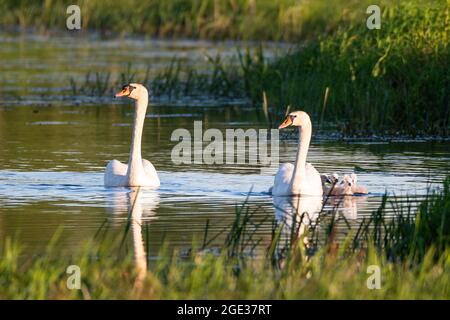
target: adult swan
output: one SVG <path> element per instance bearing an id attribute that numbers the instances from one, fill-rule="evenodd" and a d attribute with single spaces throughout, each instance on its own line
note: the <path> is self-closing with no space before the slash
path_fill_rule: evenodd
<path id="1" fill-rule="evenodd" d="M 310 142 L 312 130 L 312 126 L 310 118 L 307 113 L 300 111 L 289 113 L 284 122 L 279 127 L 279 129 L 285 128 L 289 126 L 295 126 L 299 127 L 299 131 L 300 137 L 295 164 L 287 163 L 281 165 L 275 177 L 274 184 L 272 191 L 272 195 L 277 196 L 303 195 L 322 196 L 323 194 L 321 178 L 319 173 L 311 164 L 306 163 L 306 159 Z"/>
<path id="2" fill-rule="evenodd" d="M 108 187 L 159 187 L 160 183 L 157 173 L 154 167 L 148 160 L 142 159 L 141 154 L 141 141 L 145 116 L 148 103 L 148 90 L 141 84 L 132 83 L 127 85 L 123 86 L 122 91 L 116 94 L 115 97 L 127 97 L 135 101 L 134 123 L 133 127 L 131 149 L 128 164 L 123 164 L 117 160 L 113 160 L 109 162 L 106 168 L 104 178 L 104 185 Z"/>

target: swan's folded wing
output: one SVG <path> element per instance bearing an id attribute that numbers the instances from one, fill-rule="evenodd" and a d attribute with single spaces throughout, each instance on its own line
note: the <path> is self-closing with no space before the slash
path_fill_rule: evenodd
<path id="1" fill-rule="evenodd" d="M 293 164 L 289 163 L 283 163 L 279 168 L 276 174 L 274 179 L 274 183 L 273 187 L 271 191 L 272 195 L 287 195 L 291 193 L 289 188 L 290 186 L 290 182 L 292 178 L 294 168 Z"/>
<path id="2" fill-rule="evenodd" d="M 151 162 L 145 159 L 143 159 L 142 162 L 146 176 L 153 181 L 155 185 L 159 185 L 160 183 L 160 181 L 157 172 L 155 168 Z"/>
<path id="3" fill-rule="evenodd" d="M 124 186 L 125 184 L 125 179 L 128 167 L 126 164 L 124 164 L 117 160 L 111 160 L 107 165 L 104 176 L 104 185 L 108 187 Z"/>
<path id="4" fill-rule="evenodd" d="M 117 160 L 112 160 L 108 162 L 108 163 L 105 170 L 105 175 L 109 174 L 125 176 L 127 172 L 128 166 L 125 164 L 124 164 Z"/>
<path id="5" fill-rule="evenodd" d="M 294 165 L 291 163 L 285 163 L 280 166 L 278 171 L 275 177 L 275 184 L 279 183 L 288 184 L 291 182 L 293 174 L 294 169 Z"/>

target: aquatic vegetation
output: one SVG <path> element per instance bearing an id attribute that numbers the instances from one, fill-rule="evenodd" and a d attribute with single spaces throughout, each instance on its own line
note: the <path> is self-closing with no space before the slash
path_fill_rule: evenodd
<path id="1" fill-rule="evenodd" d="M 228 64 L 223 61 L 220 55 L 213 57 L 206 55 L 205 58 L 209 67 L 206 72 L 199 71 L 187 64 L 183 64 L 181 60 L 174 57 L 169 65 L 158 72 L 153 77 L 149 77 L 151 69 L 149 65 L 140 77 L 129 63 L 126 69 L 114 77 L 110 72 L 103 73 L 99 72 L 92 73 L 88 72 L 82 81 L 71 78 L 69 80 L 72 95 L 97 96 L 111 96 L 113 92 L 127 83 L 134 82 L 142 83 L 150 89 L 152 97 L 169 100 L 203 98 L 201 99 L 216 98 L 238 98 L 243 99 L 247 97 L 244 91 L 243 79 L 240 75 L 240 71 L 238 67 L 230 63 Z"/>
<path id="2" fill-rule="evenodd" d="M 209 65 L 208 72 L 200 72 L 174 58 L 171 65 L 151 79 L 147 75 L 142 79 L 134 79 L 151 86 L 154 96 L 164 96 L 170 99 L 180 97 L 208 97 L 250 98 L 258 114 L 263 114 L 269 125 L 273 126 L 281 121 L 285 114 L 287 106 L 309 112 L 318 123 L 320 128 L 325 121 L 335 123 L 343 136 L 382 134 L 424 135 L 449 136 L 450 131 L 450 76 L 448 72 L 450 59 L 449 35 L 450 29 L 450 8 L 446 3 L 431 0 L 427 5 L 416 2 L 401 2 L 384 7 L 381 18 L 383 22 L 381 30 L 370 30 L 359 20 L 352 21 L 329 34 L 325 33 L 304 43 L 295 50 L 274 61 L 267 61 L 261 49 L 254 51 L 237 49 L 237 63 L 231 64 L 224 63 L 220 56 L 207 57 Z M 72 80 L 73 92 L 83 92 L 84 88 L 98 95 L 111 91 L 105 84 L 110 79 L 110 75 L 96 75 L 93 79 L 89 74 L 85 84 L 78 85 Z"/>
<path id="3" fill-rule="evenodd" d="M 285 223 L 273 223 L 272 240 L 267 245 L 266 258 L 253 259 L 246 248 L 253 248 L 257 240 L 255 232 L 259 227 L 252 218 L 258 207 L 253 208 L 248 200 L 236 209 L 235 221 L 229 229 L 227 239 L 218 253 L 208 249 L 209 240 L 216 235 L 209 235 L 206 228 L 203 242 L 195 241 L 187 254 L 179 252 L 169 252 L 166 244 L 162 247 L 157 260 L 150 263 L 144 278 L 140 278 L 130 249 L 126 240 L 130 227 L 128 223 L 121 238 L 111 234 L 106 223 L 99 229 L 94 239 L 89 240 L 82 248 L 74 253 L 60 252 L 57 248 L 58 234 L 54 237 L 43 254 L 35 256 L 22 256 L 20 243 L 7 239 L 0 249 L 0 295 L 1 299 L 24 298 L 28 299 L 59 298 L 94 299 L 106 298 L 175 299 L 179 298 L 220 299 L 244 298 L 285 299 L 317 298 L 340 299 L 448 299 L 450 291 L 449 248 L 450 241 L 448 223 L 450 215 L 450 178 L 447 178 L 440 190 L 430 193 L 427 199 L 421 203 L 417 212 L 411 210 L 411 203 L 400 203 L 386 197 L 382 206 L 355 230 L 351 230 L 343 241 L 337 242 L 335 238 L 336 221 L 341 218 L 332 213 L 320 218 L 318 224 L 312 223 L 304 235 L 299 235 L 297 226 L 290 226 L 291 233 L 284 237 Z M 67 277 L 66 270 L 72 263 L 81 269 L 81 290 L 69 290 L 66 286 Z M 380 289 L 369 289 L 367 284 L 370 271 L 374 266 L 380 268 L 381 276 Z M 389 204 L 398 207 L 397 216 L 391 220 L 383 216 L 383 208 Z M 305 236 L 312 240 L 305 246 Z M 307 249 L 316 246 L 315 250 Z"/>

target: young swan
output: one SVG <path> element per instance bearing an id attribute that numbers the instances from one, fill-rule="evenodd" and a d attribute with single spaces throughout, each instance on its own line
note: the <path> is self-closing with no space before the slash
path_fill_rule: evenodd
<path id="1" fill-rule="evenodd" d="M 339 179 L 339 175 L 335 173 L 330 175 L 325 174 L 321 174 L 321 178 L 323 191 L 325 196 L 330 194 L 330 191 L 334 188 L 337 183 Z"/>
<path id="2" fill-rule="evenodd" d="M 321 176 L 324 189 L 324 195 L 339 195 L 343 196 L 345 195 L 364 194 L 368 194 L 368 191 L 366 187 L 357 184 L 357 175 L 353 173 L 353 174 L 349 175 L 345 175 L 340 181 L 338 174 L 332 174 L 331 176 L 323 175 Z"/>
<path id="3" fill-rule="evenodd" d="M 354 182 L 353 177 L 346 175 L 345 174 L 342 180 L 337 182 L 330 192 L 332 194 L 330 195 L 349 196 L 354 194 L 353 190 Z"/>
<path id="4" fill-rule="evenodd" d="M 355 174 L 351 174 L 351 177 L 353 181 L 352 190 L 354 194 L 367 194 L 369 193 L 367 188 L 365 186 L 359 185 L 357 183 L 357 175 Z"/>
<path id="5" fill-rule="evenodd" d="M 318 196 L 322 196 L 323 192 L 321 178 L 319 172 L 311 164 L 306 163 L 306 159 L 312 134 L 312 126 L 310 118 L 307 113 L 300 111 L 290 113 L 279 127 L 280 129 L 292 126 L 298 127 L 300 137 L 296 159 L 294 164 L 286 163 L 281 165 L 275 177 L 273 187 L 271 191 L 273 196 L 309 195 Z"/>

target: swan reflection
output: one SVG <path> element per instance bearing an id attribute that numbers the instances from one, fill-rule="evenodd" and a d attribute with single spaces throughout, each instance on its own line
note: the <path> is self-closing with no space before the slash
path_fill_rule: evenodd
<path id="1" fill-rule="evenodd" d="M 367 202 L 368 196 L 356 196 L 350 195 L 352 196 L 332 196 L 326 199 L 326 204 L 329 211 L 334 211 L 348 220 L 356 220 L 358 217 L 358 206 Z"/>
<path id="2" fill-rule="evenodd" d="M 283 228 L 282 232 L 285 234 L 287 233 L 291 234 L 292 228 L 296 228 L 299 237 L 305 232 L 305 227 L 311 223 L 309 222 L 315 221 L 322 208 L 323 201 L 321 196 L 294 196 L 290 197 L 280 196 L 273 196 L 273 203 L 275 210 L 275 217 L 277 222 L 283 224 Z"/>
<path id="3" fill-rule="evenodd" d="M 366 202 L 367 196 L 332 196 L 324 199 L 320 196 L 295 196 L 289 197 L 273 196 L 273 205 L 275 209 L 275 217 L 278 224 L 282 226 L 282 235 L 284 239 L 288 238 L 292 239 L 293 235 L 297 238 L 301 237 L 309 227 L 320 227 L 318 218 L 321 216 L 325 217 L 329 214 L 337 214 L 338 218 L 343 217 L 347 220 L 356 220 L 358 216 L 358 204 Z M 309 239 L 304 239 L 306 245 Z"/>
<path id="4" fill-rule="evenodd" d="M 128 214 L 128 221 L 130 224 L 130 229 L 132 234 L 134 257 L 137 275 L 135 286 L 137 290 L 141 289 L 147 270 L 147 256 L 143 237 L 142 226 L 142 220 L 152 220 L 155 216 L 155 212 L 160 203 L 159 193 L 154 190 L 137 187 L 135 188 L 123 189 L 119 191 L 114 191 L 110 200 L 112 205 L 108 207 L 111 208 L 113 214 Z"/>

